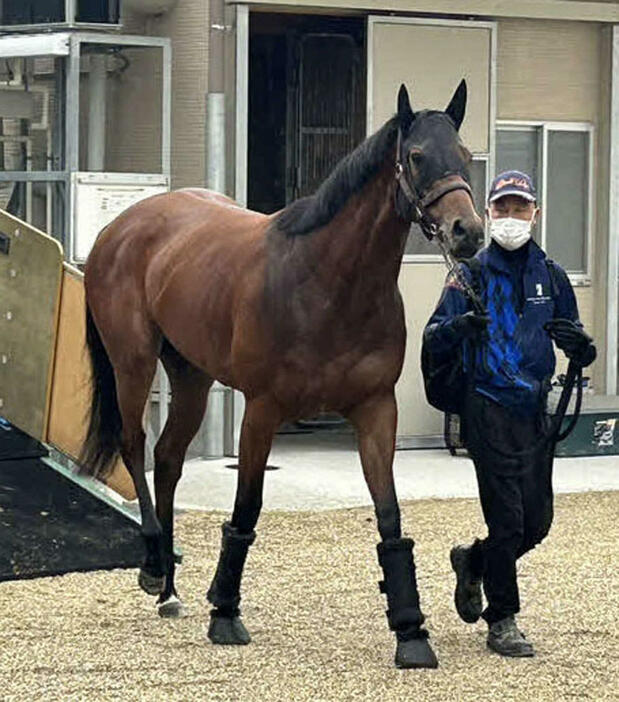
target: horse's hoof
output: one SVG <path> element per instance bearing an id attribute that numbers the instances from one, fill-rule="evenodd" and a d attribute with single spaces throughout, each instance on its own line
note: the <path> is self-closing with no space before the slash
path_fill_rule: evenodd
<path id="1" fill-rule="evenodd" d="M 398 641 L 395 657 L 395 664 L 397 668 L 429 668 L 434 669 L 438 667 L 438 660 L 426 638 L 417 638 L 406 641 Z"/>
<path id="2" fill-rule="evenodd" d="M 165 576 L 155 576 L 151 575 L 142 569 L 140 569 L 138 577 L 138 584 L 143 591 L 150 595 L 158 595 L 163 592 L 165 584 Z"/>
<path id="3" fill-rule="evenodd" d="M 246 645 L 250 643 L 251 637 L 239 616 L 231 617 L 213 616 L 212 614 L 207 636 L 214 644 L 223 645 Z"/>
<path id="4" fill-rule="evenodd" d="M 165 602 L 158 602 L 157 607 L 159 616 L 165 618 L 183 618 L 188 616 L 188 610 L 184 605 L 175 595 L 171 595 Z"/>

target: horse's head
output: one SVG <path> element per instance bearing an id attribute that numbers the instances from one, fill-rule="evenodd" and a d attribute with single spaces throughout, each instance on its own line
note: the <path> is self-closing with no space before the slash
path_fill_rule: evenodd
<path id="1" fill-rule="evenodd" d="M 473 255 L 483 239 L 484 231 L 482 221 L 475 210 L 469 185 L 468 165 L 472 156 L 461 142 L 458 131 L 464 118 L 467 94 L 466 83 L 462 80 L 445 112 L 425 110 L 415 113 L 412 109 L 406 88 L 402 84 L 398 96 L 398 152 L 396 156 L 398 181 L 397 204 L 398 212 L 407 219 L 419 222 L 428 234 L 434 225 L 440 228 L 451 251 L 456 258 L 465 258 Z"/>

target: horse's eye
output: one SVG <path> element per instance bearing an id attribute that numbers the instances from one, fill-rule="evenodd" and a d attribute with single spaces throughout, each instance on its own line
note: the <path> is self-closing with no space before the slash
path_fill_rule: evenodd
<path id="1" fill-rule="evenodd" d="M 424 152 L 419 148 L 412 148 L 409 152 L 409 162 L 411 166 L 418 166 L 422 161 L 424 157 Z"/>

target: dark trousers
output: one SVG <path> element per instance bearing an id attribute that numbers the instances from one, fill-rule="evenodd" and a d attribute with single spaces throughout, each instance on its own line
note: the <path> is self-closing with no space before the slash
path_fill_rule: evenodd
<path id="1" fill-rule="evenodd" d="M 532 447 L 548 425 L 548 419 L 541 410 L 534 416 L 523 416 L 516 414 L 475 392 L 467 401 L 463 419 L 464 439 L 475 466 L 482 510 L 488 529 L 487 539 L 474 541 L 471 553 L 473 571 L 482 579 L 488 605 L 482 616 L 490 624 L 518 612 L 520 608 L 516 566 L 517 559 L 540 543 L 549 531 L 553 516 L 552 467 L 554 452 L 554 443 L 545 442 L 532 453 L 520 457 L 511 455 Z"/>

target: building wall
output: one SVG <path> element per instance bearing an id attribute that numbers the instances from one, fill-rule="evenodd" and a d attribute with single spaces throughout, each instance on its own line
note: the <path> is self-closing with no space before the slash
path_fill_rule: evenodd
<path id="1" fill-rule="evenodd" d="M 533 119 L 589 121 L 597 124 L 599 113 L 600 48 L 601 28 L 597 23 L 565 22 L 541 20 L 500 20 L 498 26 L 497 119 Z"/>
<path id="2" fill-rule="evenodd" d="M 162 115 L 161 108 L 163 58 L 161 49 L 149 48 L 123 49 L 123 54 L 130 62 L 126 70 L 116 74 L 109 72 L 114 67 L 118 68 L 119 61 L 108 59 L 108 77 L 107 92 L 106 137 L 106 157 L 105 170 L 115 172 L 159 173 L 161 168 Z M 82 169 L 87 170 L 84 150 L 80 147 L 80 161 Z M 80 103 L 83 91 L 80 91 Z"/>
<path id="3" fill-rule="evenodd" d="M 607 43 L 602 25 L 595 23 L 546 20 L 500 19 L 498 24 L 497 89 L 497 118 L 505 120 L 530 120 L 585 121 L 594 124 L 597 153 L 595 167 L 597 205 L 594 220 L 592 285 L 576 289 L 582 320 L 596 337 L 600 351 L 604 348 L 605 320 L 605 264 L 607 253 L 607 174 L 608 142 L 607 96 L 609 80 Z M 125 16 L 123 20 L 127 32 L 171 37 L 172 43 L 172 188 L 204 185 L 206 150 L 205 138 L 206 100 L 208 76 L 209 4 L 201 0 L 181 0 L 173 10 L 159 17 Z M 150 149 L 148 139 L 130 139 L 131 149 L 124 156 L 140 163 L 139 153 L 134 155 L 135 149 Z M 129 111 L 118 116 L 114 123 L 114 130 L 127 130 L 133 114 Z M 599 391 L 603 386 L 603 357 L 594 367 L 594 384 Z M 128 86 L 124 93 L 120 90 L 114 100 L 131 105 L 131 92 Z M 232 148 L 232 132 L 228 129 L 228 150 Z M 232 50 L 227 59 L 234 59 Z"/>
<path id="4" fill-rule="evenodd" d="M 506 20 L 498 21 L 497 102 L 497 120 L 532 120 L 588 122 L 595 126 L 594 184 L 595 188 L 592 243 L 593 264 L 591 285 L 575 288 L 582 321 L 595 338 L 599 349 L 603 352 L 605 333 L 605 261 L 608 205 L 602 193 L 608 189 L 608 177 L 603 166 L 608 157 L 608 115 L 604 106 L 609 80 L 608 61 L 604 53 L 605 41 L 602 24 L 593 23 L 541 20 Z M 603 353 L 592 369 L 594 386 L 600 391 L 604 382 L 604 361 Z M 560 366 L 565 364 L 561 354 Z"/>
<path id="5" fill-rule="evenodd" d="M 612 32 L 610 26 L 601 27 L 600 44 L 600 79 L 599 102 L 598 156 L 596 178 L 597 187 L 596 199 L 598 216 L 597 221 L 597 240 L 594 252 L 594 267 L 596 299 L 597 304 L 593 305 L 592 314 L 597 336 L 598 359 L 594 371 L 596 391 L 600 393 L 605 392 L 606 377 L 606 344 L 608 315 L 607 310 L 607 296 L 608 258 L 610 254 L 608 246 L 609 236 L 610 155 L 611 134 L 610 130 L 612 63 Z M 611 252 L 616 256 L 618 252 Z"/>
<path id="6" fill-rule="evenodd" d="M 209 2 L 204 0 L 181 0 L 171 11 L 159 16 L 151 17 L 128 14 L 123 17 L 124 32 L 171 38 L 172 45 L 171 170 L 173 188 L 205 186 L 205 163 L 206 98 L 208 83 Z M 131 100 L 131 89 L 118 92 L 117 101 L 135 105 Z M 158 83 L 151 79 L 141 90 L 153 92 L 160 89 Z M 120 129 L 132 120 L 132 113 L 128 112 L 125 120 L 118 121 L 115 128 Z M 152 149 L 152 145 L 144 144 L 141 148 Z M 144 78 L 149 79 L 149 72 L 145 69 Z"/>

